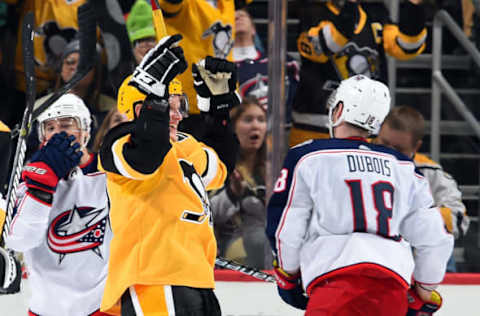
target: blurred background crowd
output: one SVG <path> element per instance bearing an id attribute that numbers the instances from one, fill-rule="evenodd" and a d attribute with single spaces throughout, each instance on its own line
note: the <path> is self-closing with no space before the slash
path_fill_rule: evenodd
<path id="1" fill-rule="evenodd" d="M 480 272 L 480 234 L 478 223 L 480 208 L 480 144 L 475 128 L 465 123 L 451 100 L 443 96 L 440 117 L 440 155 L 433 160 L 417 160 L 421 153 L 431 157 L 432 132 L 432 35 L 435 16 L 443 9 L 448 13 L 470 43 L 480 48 L 480 1 L 474 0 L 376 0 L 288 0 L 286 39 L 287 53 L 285 67 L 285 104 L 269 104 L 268 0 L 234 1 L 206 0 L 188 0 L 189 5 L 208 6 L 215 8 L 217 16 L 199 14 L 187 20 L 177 11 L 173 1 L 163 0 L 165 20 L 168 34 L 181 33 L 184 39 L 182 43 L 187 61 L 193 63 L 208 54 L 234 61 L 237 65 L 239 92 L 244 100 L 229 113 L 239 142 L 239 150 L 236 166 L 224 188 L 210 195 L 219 255 L 260 269 L 271 268 L 271 256 L 264 232 L 265 222 L 267 127 L 269 107 L 285 107 L 285 142 L 294 145 L 313 137 L 328 137 L 326 126 L 326 98 L 342 79 L 361 73 L 390 85 L 394 106 L 407 105 L 419 112 L 422 130 L 407 153 L 415 158 L 416 165 L 442 173 L 429 178 L 436 202 L 444 210 L 446 226 L 456 237 L 454 254 L 449 265 L 449 272 Z M 37 106 L 74 75 L 79 59 L 77 8 L 87 0 L 0 0 L 0 119 L 11 131 L 21 121 L 25 105 L 25 89 L 21 40 L 22 17 L 28 11 L 35 12 L 35 58 Z M 71 91 L 84 100 L 92 115 L 91 137 L 88 147 L 91 152 L 97 152 L 107 130 L 127 119 L 117 111 L 117 91 L 124 79 L 131 74 L 142 58 L 156 43 L 151 4 L 144 0 L 92 1 L 98 16 L 97 46 L 94 69 Z M 452 32 L 444 31 L 441 52 L 443 74 L 475 117 L 480 115 L 476 102 L 480 91 L 478 83 L 480 72 L 473 59 Z M 189 71 L 179 77 L 190 104 L 189 115 L 179 128 L 194 134 L 199 132 L 199 113 Z M 451 180 L 448 192 L 434 189 L 439 183 L 438 177 Z M 28 147 L 33 150 L 39 146 L 33 127 Z M 210 52 L 202 46 L 205 41 L 214 41 L 214 50 Z M 3 193 L 8 173 L 6 169 L 1 176 Z M 451 193 L 452 199 L 441 199 Z"/>

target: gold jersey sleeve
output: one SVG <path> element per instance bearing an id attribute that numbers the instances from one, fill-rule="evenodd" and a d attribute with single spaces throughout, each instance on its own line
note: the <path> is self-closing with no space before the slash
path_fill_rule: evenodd
<path id="1" fill-rule="evenodd" d="M 128 287 L 135 284 L 152 285 L 177 285 L 201 288 L 214 288 L 213 272 L 217 246 L 213 231 L 209 201 L 204 183 L 207 174 L 210 178 L 209 187 L 221 187 L 226 177 L 226 166 L 217 158 L 215 166 L 211 162 L 216 156 L 215 152 L 205 153 L 205 149 L 211 150 L 188 134 L 181 134 L 178 141 L 172 143 L 172 147 L 166 155 L 162 163 L 154 173 L 146 177 L 137 172 L 138 179 L 127 177 L 116 171 L 110 164 L 127 163 L 122 155 L 123 151 L 117 149 L 111 150 L 111 155 L 103 153 L 100 158 L 100 169 L 107 171 L 107 187 L 111 204 L 110 218 L 114 235 L 110 248 L 109 272 L 106 283 L 101 309 L 106 312 L 111 311 L 118 306 L 118 300 Z M 107 142 L 103 144 L 111 149 L 116 140 L 108 140 L 107 134 Z M 120 133 L 118 140 L 128 142 L 128 136 Z"/>
<path id="2" fill-rule="evenodd" d="M 213 6 L 206 1 L 180 1 L 158 0 L 163 13 L 168 35 L 178 34 L 182 34 L 183 39 L 180 43 L 183 49 L 188 64 L 196 63 L 208 55 L 221 58 L 232 60 L 233 34 L 235 15 L 234 0 L 217 0 L 217 7 Z M 190 66 L 185 72 L 178 77 L 182 83 L 189 100 L 190 108 L 189 112 L 193 114 L 199 113 L 195 91 L 193 87 L 193 80 Z"/>

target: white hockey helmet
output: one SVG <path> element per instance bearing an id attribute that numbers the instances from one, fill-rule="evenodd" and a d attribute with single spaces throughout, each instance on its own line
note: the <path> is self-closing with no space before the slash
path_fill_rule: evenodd
<path id="1" fill-rule="evenodd" d="M 377 134 L 383 121 L 388 113 L 390 109 L 391 98 L 389 89 L 386 85 L 378 81 L 369 78 L 363 75 L 356 75 L 342 81 L 339 86 L 330 96 L 327 102 L 327 106 L 329 110 L 328 118 L 330 135 L 333 137 L 333 128 L 337 126 L 343 121 L 367 130 L 371 134 Z M 343 110 L 338 120 L 333 124 L 333 111 L 341 101 L 343 104 Z"/>
<path id="2" fill-rule="evenodd" d="M 40 143 L 45 139 L 44 122 L 52 119 L 71 117 L 77 121 L 78 125 L 85 133 L 84 146 L 86 146 L 90 137 L 91 113 L 81 98 L 76 95 L 71 93 L 68 93 L 63 95 L 42 113 L 37 117 L 38 125 L 38 132 Z"/>

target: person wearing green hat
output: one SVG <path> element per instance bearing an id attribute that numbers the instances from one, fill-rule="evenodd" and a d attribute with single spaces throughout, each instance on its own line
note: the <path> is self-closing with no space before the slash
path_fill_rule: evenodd
<path id="1" fill-rule="evenodd" d="M 137 0 L 132 7 L 130 12 L 126 20 L 126 25 L 127 31 L 132 47 L 136 65 L 138 65 L 147 52 L 155 46 L 156 42 L 154 24 L 153 25 L 152 9 L 149 3 L 144 0 Z"/>

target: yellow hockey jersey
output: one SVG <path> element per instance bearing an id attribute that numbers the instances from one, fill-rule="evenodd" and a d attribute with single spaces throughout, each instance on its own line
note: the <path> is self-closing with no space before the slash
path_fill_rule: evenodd
<path id="1" fill-rule="evenodd" d="M 426 46 L 427 31 L 425 27 L 425 14 L 423 5 L 415 5 L 405 0 L 399 23 L 395 24 L 390 20 L 388 11 L 383 3 L 366 3 L 354 4 L 346 2 L 344 9 L 340 12 L 330 1 L 326 3 L 313 2 L 299 9 L 300 25 L 301 32 L 297 40 L 298 50 L 302 60 L 302 66 L 300 72 L 300 81 L 297 88 L 295 102 L 293 106 L 293 117 L 294 125 L 303 129 L 320 131 L 325 128 L 327 111 L 326 102 L 331 93 L 338 85 L 340 81 L 357 74 L 362 74 L 370 78 L 386 83 L 388 79 L 388 74 L 386 54 L 401 60 L 411 59 L 423 52 Z M 348 14 L 347 3 L 353 11 Z"/>
<path id="2" fill-rule="evenodd" d="M 25 0 L 21 9 L 22 20 L 25 13 L 33 10 L 35 17 L 34 56 L 36 64 L 35 70 L 37 81 L 37 91 L 41 92 L 48 88 L 50 81 L 55 80 L 55 66 L 54 62 L 59 55 L 61 55 L 65 44 L 73 39 L 77 33 L 78 29 L 77 8 L 86 2 L 86 0 Z M 17 81 L 16 84 L 18 90 L 25 91 L 22 45 L 21 36 L 21 26 L 18 33 L 16 51 L 15 68 Z M 19 25 L 23 25 L 21 20 Z"/>
<path id="3" fill-rule="evenodd" d="M 197 106 L 196 93 L 193 87 L 193 80 L 191 70 L 191 64 L 195 63 L 204 58 L 208 55 L 220 58 L 225 58 L 232 61 L 232 53 L 235 18 L 235 9 L 233 0 L 218 0 L 216 8 L 205 0 L 183 0 L 179 1 L 167 0 L 159 0 L 159 4 L 162 10 L 165 21 L 168 35 L 173 35 L 179 33 L 184 37 L 180 44 L 184 51 L 185 57 L 189 65 L 188 69 L 184 73 L 178 76 L 189 99 L 190 108 L 188 112 L 198 115 L 199 111 Z"/>
<path id="4" fill-rule="evenodd" d="M 178 133 L 178 142 L 173 142 L 161 165 L 151 174 L 143 174 L 132 167 L 126 160 L 123 154 L 124 147 L 128 142 L 135 123 L 125 123 L 111 130 L 105 138 L 103 148 L 109 148 L 100 152 L 99 169 L 107 171 L 107 185 L 111 203 L 111 211 L 110 215 L 114 236 L 111 243 L 109 269 L 101 310 L 112 312 L 112 308 L 117 308 L 120 297 L 128 287 L 135 284 L 150 285 L 177 285 L 201 288 L 214 288 L 214 266 L 217 246 L 213 231 L 209 202 L 206 190 L 217 189 L 223 185 L 227 173 L 225 165 L 220 161 L 214 150 L 186 134 Z"/>

